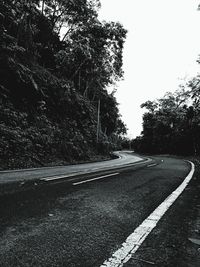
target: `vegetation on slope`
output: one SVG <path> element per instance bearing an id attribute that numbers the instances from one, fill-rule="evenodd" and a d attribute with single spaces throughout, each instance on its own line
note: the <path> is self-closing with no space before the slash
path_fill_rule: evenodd
<path id="1" fill-rule="evenodd" d="M 153 101 L 147 101 L 141 105 L 142 108 L 146 108 L 147 112 L 143 116 L 143 128 L 142 135 L 138 137 L 133 141 L 133 145 L 136 151 L 148 153 L 162 153 L 184 155 L 200 155 L 200 77 L 198 76 L 187 84 L 187 89 L 181 86 L 178 90 L 173 93 L 167 93 L 163 98 Z"/>
<path id="2" fill-rule="evenodd" d="M 98 154 L 105 154 L 119 145 L 121 135 L 126 133 L 126 128 L 121 120 L 116 99 L 113 93 L 108 93 L 106 87 L 112 85 L 123 77 L 122 64 L 122 54 L 126 31 L 121 24 L 112 22 L 102 22 L 98 20 L 99 1 L 81 0 L 30 0 L 2 0 L 0 4 L 0 164 L 1 168 L 26 167 L 44 165 L 50 162 L 68 162 L 88 160 Z M 97 143 L 97 106 L 100 101 L 100 120 L 98 144 Z"/>

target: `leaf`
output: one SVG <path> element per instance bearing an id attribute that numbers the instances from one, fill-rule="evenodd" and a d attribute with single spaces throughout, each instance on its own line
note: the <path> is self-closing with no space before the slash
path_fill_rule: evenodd
<path id="1" fill-rule="evenodd" d="M 200 246 L 200 239 L 190 238 L 189 239 L 191 242 Z"/>

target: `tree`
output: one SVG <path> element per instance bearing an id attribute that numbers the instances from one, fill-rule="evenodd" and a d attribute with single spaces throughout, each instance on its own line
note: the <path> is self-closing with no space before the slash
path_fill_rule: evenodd
<path id="1" fill-rule="evenodd" d="M 59 51 L 56 56 L 57 68 L 61 74 L 71 79 L 73 79 L 76 89 L 93 101 L 98 97 L 100 92 L 104 90 L 109 85 L 122 78 L 123 74 L 122 67 L 122 49 L 126 34 L 126 32 L 119 23 L 115 24 L 102 23 L 96 20 L 93 23 L 87 22 L 80 27 L 73 30 L 65 41 L 66 45 L 65 49 Z"/>
<path id="2" fill-rule="evenodd" d="M 154 153 L 185 153 L 187 154 L 196 153 L 197 148 L 196 141 L 196 131 L 195 112 L 193 106 L 189 105 L 191 101 L 191 92 L 181 87 L 173 93 L 167 93 L 164 97 L 159 99 L 155 101 L 148 101 L 142 104 L 141 107 L 145 108 L 149 111 L 144 114 L 143 119 L 143 126 L 142 137 L 139 139 L 137 139 L 137 146 L 143 149 L 144 151 Z M 184 142 L 184 146 L 182 145 Z"/>
<path id="3" fill-rule="evenodd" d="M 96 140 L 97 110 L 95 105 L 100 99 L 101 103 L 100 123 L 101 127 L 100 146 L 107 151 L 120 143 L 121 137 L 126 131 L 126 127 L 123 123 L 120 116 L 117 102 L 114 96 L 107 91 L 107 86 L 114 86 L 116 82 L 123 78 L 122 59 L 123 46 L 126 36 L 126 31 L 120 23 L 109 22 L 101 22 L 98 18 L 98 11 L 100 4 L 98 0 L 2 0 L 0 4 L 0 90 L 2 109 L 8 107 L 9 121 L 4 116 L 5 127 L 12 135 L 9 123 L 13 121 L 12 127 L 21 124 L 17 132 L 16 144 L 13 140 L 7 140 L 9 151 L 16 151 L 15 147 L 21 147 L 21 135 L 17 134 L 22 132 L 26 126 L 26 142 L 32 144 L 33 149 L 28 151 L 37 151 L 43 157 L 48 148 L 52 147 L 55 151 L 59 150 L 63 157 L 68 160 L 71 156 L 84 158 L 84 151 L 97 151 Z M 19 119 L 22 112 L 27 115 L 25 124 Z"/>

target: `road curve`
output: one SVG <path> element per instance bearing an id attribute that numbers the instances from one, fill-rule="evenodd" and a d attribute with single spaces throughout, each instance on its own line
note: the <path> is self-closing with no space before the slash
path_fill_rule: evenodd
<path id="1" fill-rule="evenodd" d="M 9 200 L 2 198 L 0 202 L 0 229 L 1 233 L 0 248 L 0 266 L 5 267 L 39 266 L 46 267 L 75 267 L 99 267 L 121 247 L 123 243 L 137 228 L 172 192 L 178 188 L 190 171 L 190 164 L 182 160 L 165 157 L 154 157 L 155 164 L 149 164 L 138 167 L 131 166 L 114 171 L 115 175 L 83 184 L 74 184 L 70 188 L 61 183 L 55 190 L 53 186 L 49 192 L 45 187 L 39 196 L 35 191 L 22 197 Z M 177 207 L 174 211 L 173 206 L 180 202 L 179 197 L 153 231 L 138 250 L 140 257 L 138 261 L 133 256 L 127 264 L 118 266 L 149 266 L 150 262 L 159 266 L 188 266 L 182 265 L 180 252 L 180 242 L 175 243 L 169 258 L 163 253 L 154 253 L 154 258 L 150 258 L 153 251 L 162 245 L 167 250 L 169 245 L 164 243 L 165 239 L 158 236 L 166 237 L 169 233 L 170 228 L 161 226 L 167 217 L 170 222 L 178 222 Z M 180 225 L 174 236 L 170 236 L 170 242 L 182 234 Z M 145 257 L 146 242 L 148 246 L 148 258 Z M 190 202 L 184 204 L 187 209 Z M 154 240 L 149 244 L 148 239 Z M 98 178 L 95 173 L 93 178 Z M 179 259 L 181 263 L 176 265 Z M 184 222 L 183 218 L 179 223 Z"/>
<path id="2" fill-rule="evenodd" d="M 28 169 L 5 171 L 0 171 L 0 184 L 12 182 L 23 181 L 28 181 L 37 179 L 41 178 L 58 176 L 70 176 L 100 171 L 102 170 L 115 168 L 134 163 L 146 160 L 142 157 L 134 155 L 131 151 L 119 151 L 114 153 L 118 156 L 118 158 L 110 160 L 98 162 L 89 163 L 72 165 L 63 166 L 47 167 Z"/>

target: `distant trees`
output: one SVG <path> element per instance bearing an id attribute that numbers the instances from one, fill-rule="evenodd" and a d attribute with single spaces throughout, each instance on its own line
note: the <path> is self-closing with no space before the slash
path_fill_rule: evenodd
<path id="1" fill-rule="evenodd" d="M 143 130 L 140 136 L 133 140 L 133 144 L 136 151 L 152 153 L 164 153 L 181 154 L 200 155 L 200 74 L 199 74 L 186 84 L 186 90 L 182 85 L 178 90 L 173 93 L 167 93 L 163 98 L 153 101 L 147 101 L 141 105 L 142 108 L 146 108 L 147 112 L 143 116 Z M 200 57 L 196 60 L 200 65 Z M 198 10 L 200 10 L 200 5 L 198 5 Z"/>
<path id="2" fill-rule="evenodd" d="M 190 82 L 189 86 L 191 89 L 186 90 L 182 87 L 173 93 L 167 93 L 163 98 L 153 101 L 147 101 L 140 106 L 147 109 L 147 111 L 143 116 L 143 128 L 142 135 L 134 140 L 134 145 L 136 150 L 145 152 L 154 153 L 190 154 L 200 154 L 200 121 L 199 96 L 199 87 L 197 90 L 197 78 L 196 78 Z"/>

